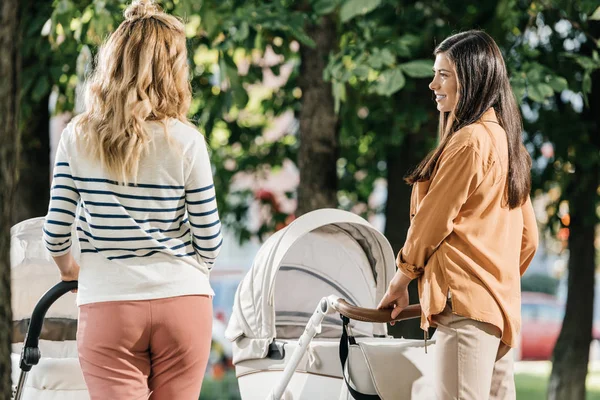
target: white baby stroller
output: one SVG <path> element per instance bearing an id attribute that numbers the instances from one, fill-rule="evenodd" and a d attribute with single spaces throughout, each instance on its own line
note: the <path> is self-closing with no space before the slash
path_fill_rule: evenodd
<path id="1" fill-rule="evenodd" d="M 260 249 L 250 270 L 240 284 L 236 293 L 233 312 L 225 335 L 233 342 L 233 357 L 241 395 L 243 400 L 286 399 L 422 399 L 431 398 L 428 372 L 433 348 L 426 354 L 423 340 L 394 339 L 387 336 L 387 325 L 381 322 L 390 321 L 390 312 L 373 310 L 381 299 L 395 271 L 394 254 L 386 238 L 365 220 L 351 213 L 333 209 L 322 209 L 304 215 L 268 239 Z M 403 318 L 420 316 L 420 307 L 413 307 L 404 312 Z"/>
<path id="2" fill-rule="evenodd" d="M 11 228 L 11 283 L 13 319 L 13 340 L 11 356 L 12 366 L 13 400 L 90 400 L 79 362 L 76 339 L 76 332 L 78 313 L 75 294 L 69 292 L 77 288 L 77 282 L 61 282 L 57 284 L 59 272 L 55 264 L 45 247 L 42 236 L 43 216 L 21 222 Z M 213 338 L 228 356 L 230 352 L 229 343 L 222 340 L 221 324 L 215 320 L 213 324 Z M 80 248 L 77 240 L 73 240 L 71 250 L 75 259 L 79 260 Z"/>
<path id="3" fill-rule="evenodd" d="M 77 282 L 56 284 L 59 277 L 58 271 L 45 248 L 41 235 L 44 217 L 25 220 L 11 228 L 11 282 L 13 321 L 12 370 L 12 381 L 15 386 L 14 393 L 15 399 L 32 400 L 84 400 L 89 398 L 77 356 L 77 348 L 75 338 L 78 311 L 76 304 L 75 294 L 69 292 L 77 287 Z M 73 254 L 77 258 L 80 251 L 75 240 L 72 247 Z"/>

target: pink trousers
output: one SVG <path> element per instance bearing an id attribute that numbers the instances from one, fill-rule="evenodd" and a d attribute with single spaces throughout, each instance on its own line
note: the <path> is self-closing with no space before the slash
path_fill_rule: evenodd
<path id="1" fill-rule="evenodd" d="M 91 400 L 129 400 L 140 399 L 163 400 L 198 400 L 210 352 L 212 329 L 212 299 L 207 296 L 182 296 L 170 298 L 136 301 L 120 301 L 93 303 L 80 306 L 77 338 L 80 363 Z"/>

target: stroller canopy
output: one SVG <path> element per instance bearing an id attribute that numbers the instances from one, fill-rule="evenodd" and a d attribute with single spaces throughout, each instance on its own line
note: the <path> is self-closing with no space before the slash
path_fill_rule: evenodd
<path id="1" fill-rule="evenodd" d="M 349 212 L 335 209 L 321 209 L 301 216 L 288 226 L 271 236 L 258 251 L 251 268 L 239 285 L 235 297 L 233 311 L 226 333 L 227 338 L 233 342 L 233 362 L 267 357 L 270 343 L 276 338 L 299 338 L 322 297 L 334 294 L 359 307 L 376 308 L 395 272 L 394 254 L 387 239 L 363 218 Z M 353 333 L 368 336 L 388 334 L 386 325 L 356 322 Z M 322 337 L 338 337 L 341 333 L 341 320 L 327 317 L 323 323 Z"/>
<path id="2" fill-rule="evenodd" d="M 19 321 L 28 319 L 40 297 L 60 280 L 59 271 L 45 247 L 42 236 L 42 229 L 45 217 L 37 217 L 20 222 L 11 228 L 11 246 L 10 250 L 11 268 L 11 286 L 13 321 Z M 75 294 L 69 293 L 56 301 L 45 317 L 77 320 L 78 311 L 75 301 Z M 78 241 L 73 240 L 72 250 L 75 260 L 79 258 L 80 251 Z"/>

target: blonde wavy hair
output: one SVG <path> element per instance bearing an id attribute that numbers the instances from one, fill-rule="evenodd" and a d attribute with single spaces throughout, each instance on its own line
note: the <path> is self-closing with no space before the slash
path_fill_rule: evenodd
<path id="1" fill-rule="evenodd" d="M 149 146 L 150 137 L 144 126 L 146 121 L 161 121 L 167 136 L 166 119 L 173 118 L 188 124 L 187 115 L 191 100 L 191 89 L 187 59 L 186 40 L 183 21 L 165 13 L 152 0 L 135 0 L 124 11 L 125 19 L 100 48 L 97 58 L 96 68 L 88 80 L 86 89 L 86 111 L 79 116 L 76 123 L 78 136 L 82 138 L 88 153 L 102 164 L 109 174 L 125 184 L 132 179 L 136 181 L 140 159 Z"/>

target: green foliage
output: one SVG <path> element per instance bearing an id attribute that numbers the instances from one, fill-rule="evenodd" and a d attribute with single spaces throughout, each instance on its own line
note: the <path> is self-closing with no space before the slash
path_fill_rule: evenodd
<path id="1" fill-rule="evenodd" d="M 377 80 L 377 83 L 373 90 L 377 94 L 385 96 L 389 96 L 396 92 L 404 87 L 406 80 L 402 71 L 401 67 L 395 67 L 397 68 L 389 69 L 380 74 Z"/>
<path id="2" fill-rule="evenodd" d="M 521 279 L 521 290 L 524 292 L 535 292 L 544 293 L 552 295 L 556 295 L 559 283 L 557 279 L 544 274 L 525 274 Z"/>
<path id="3" fill-rule="evenodd" d="M 237 171 L 253 173 L 270 166 L 277 167 L 286 159 L 294 160 L 297 143 L 293 131 L 287 131 L 279 141 L 266 142 L 261 136 L 277 117 L 288 111 L 298 112 L 302 99 L 296 88 L 300 64 L 298 46 L 315 46 L 314 40 L 306 34 L 305 27 L 318 22 L 321 15 L 333 14 L 339 22 L 339 50 L 331 55 L 324 79 L 331 81 L 337 111 L 347 116 L 356 113 L 364 100 L 370 103 L 367 119 L 376 118 L 375 125 L 386 126 L 385 119 L 396 112 L 385 102 L 392 96 L 405 88 L 411 79 L 420 79 L 431 75 L 430 49 L 426 51 L 427 58 L 415 58 L 422 50 L 424 42 L 418 22 L 390 2 L 368 1 L 315 0 L 298 4 L 287 1 L 205 1 L 199 4 L 182 1 L 162 2 L 165 10 L 185 17 L 194 97 L 190 117 L 206 135 L 211 146 L 220 211 L 226 224 L 235 229 L 241 241 L 275 226 L 284 216 L 275 215 L 272 221 L 255 232 L 248 232 L 246 221 L 248 202 L 254 195 L 244 190 L 236 193 L 229 188 Z M 54 53 L 61 53 L 67 68 L 62 66 L 60 76 L 53 80 L 38 79 L 33 86 L 36 94 L 47 92 L 52 85 L 60 94 L 56 111 L 73 108 L 77 81 L 75 60 L 85 46 L 96 52 L 103 39 L 120 23 L 126 2 L 122 0 L 94 1 L 56 0 L 50 21 L 51 29 L 48 39 Z M 358 134 L 358 140 L 343 140 L 342 156 L 351 161 L 348 170 L 363 171 L 357 177 L 366 175 L 368 179 L 343 179 L 342 192 L 352 193 L 357 186 L 359 196 L 351 195 L 351 204 L 364 203 L 371 190 L 374 179 L 386 173 L 376 161 L 386 159 L 385 143 L 399 133 L 390 131 L 379 145 L 373 130 L 364 135 Z M 259 89 L 266 72 L 278 75 L 291 66 L 291 72 L 281 87 Z M 426 21 L 431 8 L 412 7 L 410 13 L 418 15 L 420 22 Z M 361 101 L 350 108 L 348 102 L 350 93 Z M 399 29 L 403 21 L 412 21 L 411 29 Z M 260 59 L 270 53 L 271 63 L 265 66 Z M 347 119 L 340 130 L 355 135 L 358 131 L 345 128 Z M 359 156 L 354 159 L 355 145 Z M 352 176 L 341 170 L 341 176 Z"/>
<path id="4" fill-rule="evenodd" d="M 360 15 L 365 15 L 372 11 L 380 5 L 382 1 L 380 0 L 348 0 L 344 1 L 340 11 L 340 18 L 341 22 L 347 22 L 352 19 Z"/>
<path id="5" fill-rule="evenodd" d="M 401 64 L 399 67 L 409 76 L 413 78 L 424 78 L 433 77 L 433 71 L 432 73 L 433 64 L 433 60 L 416 60 Z"/>
<path id="6" fill-rule="evenodd" d="M 32 117 L 32 110 L 42 101 L 47 101 L 52 87 L 55 83 L 59 81 L 64 69 L 70 66 L 61 65 L 62 58 L 54 52 L 49 43 L 41 34 L 44 25 L 52 13 L 52 8 L 49 3 L 44 6 L 36 7 L 36 13 L 23 13 L 23 25 L 21 55 L 23 61 L 21 73 L 21 106 L 22 120 L 26 121 Z"/>
<path id="7" fill-rule="evenodd" d="M 562 41 L 585 35 L 592 41 L 587 29 L 599 12 L 595 0 L 581 0 L 568 5 L 565 1 L 536 1 L 502 0 L 497 5 L 454 0 L 434 2 L 400 2 L 389 0 L 348 0 L 262 1 L 208 0 L 201 2 L 174 0 L 161 2 L 166 11 L 182 16 L 186 24 L 194 101 L 189 115 L 211 144 L 220 211 L 226 224 L 235 228 L 241 240 L 257 234 L 246 230 L 247 203 L 255 194 L 244 190 L 236 193 L 229 188 L 237 171 L 253 173 L 270 166 L 276 168 L 286 159 L 295 160 L 298 145 L 293 125 L 277 141 L 265 141 L 261 134 L 280 116 L 288 112 L 298 113 L 303 100 L 297 81 L 301 64 L 299 46 L 316 46 L 306 29 L 326 15 L 337 22 L 337 49 L 330 54 L 323 79 L 330 82 L 340 123 L 339 129 L 341 149 L 338 170 L 340 196 L 344 209 L 359 206 L 365 216 L 377 211 L 369 209 L 367 201 L 377 178 L 402 179 L 388 175 L 386 162 L 410 135 L 432 137 L 436 134 L 422 131 L 424 125 L 437 118 L 434 104 L 428 99 L 434 46 L 451 33 L 475 27 L 487 29 L 499 43 L 508 65 L 514 91 L 520 102 L 545 118 L 525 123 L 535 156 L 539 155 L 539 137 L 554 144 L 561 167 L 552 162 L 536 176 L 537 188 L 556 181 L 563 185 L 569 174 L 562 172 L 573 158 L 590 148 L 585 136 L 586 128 L 577 123 L 578 114 L 560 104 L 560 94 L 566 89 L 590 95 L 592 74 L 600 67 L 598 52 L 565 51 Z M 76 59 L 86 46 L 94 55 L 99 44 L 121 21 L 126 0 L 54 0 L 52 13 L 30 24 L 30 41 L 47 61 L 24 69 L 24 92 L 33 101 L 38 101 L 54 89 L 57 93 L 56 112 L 73 109 L 76 89 Z M 546 24 L 552 31 L 548 44 L 533 46 L 526 38 L 532 32 L 541 31 Z M 436 143 L 431 139 L 412 141 L 415 154 L 424 154 Z M 562 18 L 572 22 L 572 27 L 563 38 L 553 27 Z M 282 85 L 274 87 L 261 87 L 265 76 L 282 76 Z M 38 34 L 48 18 L 52 26 L 47 37 Z M 591 150 L 588 162 L 590 168 L 594 166 L 595 154 Z M 269 55 L 269 64 L 264 63 L 265 55 Z"/>
<path id="8" fill-rule="evenodd" d="M 592 89 L 592 81 L 591 77 L 592 73 L 600 68 L 600 58 L 597 50 L 592 50 L 592 57 L 579 54 L 571 53 L 564 53 L 564 56 L 574 61 L 583 71 L 583 76 L 581 82 L 581 91 L 583 94 L 587 104 L 588 99 L 587 95 L 591 93 Z"/>
<path id="9" fill-rule="evenodd" d="M 568 5 L 561 1 L 539 2 L 533 1 L 527 7 L 527 13 L 515 18 L 521 34 L 512 38 L 512 56 L 509 60 L 509 67 L 512 73 L 512 82 L 518 97 L 526 103 L 531 112 L 525 123 L 528 140 L 534 151 L 534 158 L 544 160 L 538 147 L 545 143 L 552 143 L 554 151 L 552 158 L 545 160 L 543 168 L 534 168 L 534 183 L 537 190 L 551 191 L 558 194 L 550 197 L 554 200 L 548 208 L 549 226 L 555 232 L 564 227 L 558 213 L 560 203 L 567 204 L 572 195 L 582 189 L 572 186 L 574 173 L 586 174 L 600 167 L 600 145 L 593 138 L 599 134 L 597 124 L 593 122 L 594 114 L 590 109 L 589 95 L 599 96 L 592 92 L 592 76 L 600 67 L 598 52 L 598 28 L 593 32 L 590 20 L 585 17 L 595 11 L 598 3 L 587 1 L 578 1 Z M 593 182 L 583 179 L 584 184 L 598 186 L 599 182 Z M 594 213 L 588 217 L 590 221 L 598 221 L 598 216 Z M 578 105 L 581 97 L 583 101 L 582 106 Z"/>
<path id="10" fill-rule="evenodd" d="M 312 3 L 312 7 L 316 15 L 320 16 L 328 14 L 333 12 L 342 2 L 341 0 L 316 0 L 311 2 Z"/>

